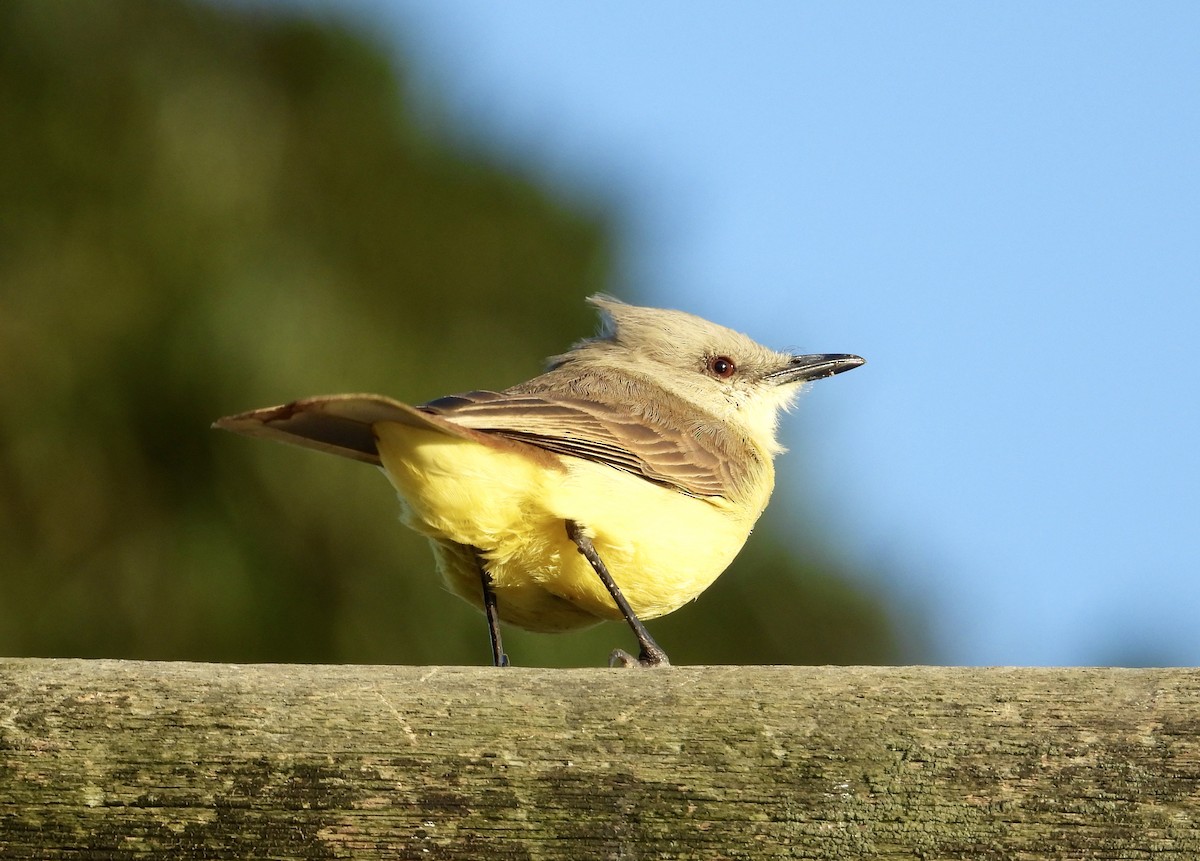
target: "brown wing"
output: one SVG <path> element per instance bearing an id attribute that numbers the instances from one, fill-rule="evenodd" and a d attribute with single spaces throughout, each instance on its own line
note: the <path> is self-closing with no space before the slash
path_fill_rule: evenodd
<path id="1" fill-rule="evenodd" d="M 679 430 L 649 424 L 620 408 L 596 402 L 551 396 L 478 391 L 439 399 L 419 407 L 460 426 L 500 436 L 560 454 L 602 463 L 693 496 L 730 497 L 744 476 L 735 469 L 736 460 L 721 449 L 718 429 L 699 427 Z"/>
<path id="2" fill-rule="evenodd" d="M 247 435 L 281 441 L 381 466 L 372 425 L 389 421 L 474 440 L 482 444 L 511 450 L 554 467 L 562 467 L 547 452 L 602 463 L 692 496 L 730 498 L 747 479 L 744 458 L 730 457 L 720 428 L 697 426 L 684 431 L 648 424 L 618 407 L 588 401 L 551 396 L 479 391 L 443 398 L 415 407 L 376 394 L 317 396 L 220 419 L 213 426 Z"/>

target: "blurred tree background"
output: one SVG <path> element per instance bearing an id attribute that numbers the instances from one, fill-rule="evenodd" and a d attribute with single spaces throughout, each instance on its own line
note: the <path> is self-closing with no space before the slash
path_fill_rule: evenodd
<path id="1" fill-rule="evenodd" d="M 609 216 L 440 138 L 406 100 L 403 71 L 387 51 L 350 27 L 283 14 L 167 1 L 78 3 L 10 0 L 0 6 L 0 520 L 0 654 L 248 661 L 486 663 L 489 651 L 482 617 L 443 590 L 424 542 L 403 529 L 388 482 L 367 466 L 209 430 L 218 416 L 321 392 L 377 391 L 416 403 L 449 392 L 507 385 L 539 372 L 542 360 L 596 327 L 583 297 L 611 287 Z M 829 547 L 799 559 L 772 537 L 771 512 L 739 560 L 696 604 L 650 626 L 676 662 L 883 663 L 898 658 L 895 620 L 832 564 Z M 517 664 L 599 665 L 613 646 L 632 644 L 623 626 L 608 624 L 578 635 L 505 634 Z"/>

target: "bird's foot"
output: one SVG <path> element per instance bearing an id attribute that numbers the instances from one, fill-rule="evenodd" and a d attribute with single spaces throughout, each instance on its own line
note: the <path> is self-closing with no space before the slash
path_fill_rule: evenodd
<path id="1" fill-rule="evenodd" d="M 609 660 L 609 667 L 616 668 L 665 667 L 670 667 L 670 662 L 665 652 L 660 648 L 655 647 L 654 649 L 643 649 L 636 658 L 629 653 L 622 649 L 615 649 L 611 654 Z"/>

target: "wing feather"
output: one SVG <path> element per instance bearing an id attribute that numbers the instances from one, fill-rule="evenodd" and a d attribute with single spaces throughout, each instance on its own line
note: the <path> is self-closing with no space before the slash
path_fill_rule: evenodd
<path id="1" fill-rule="evenodd" d="M 454 435 L 542 460 L 548 467 L 562 467 L 549 453 L 588 460 L 615 468 L 691 496 L 733 498 L 748 485 L 755 462 L 752 452 L 716 423 L 695 422 L 682 429 L 636 416 L 626 407 L 542 392 L 533 393 L 477 391 L 443 398 L 415 407 L 377 395 L 340 395 L 316 397 L 219 419 L 215 426 L 239 433 L 287 442 L 380 465 L 373 425 L 383 422 L 393 422 Z"/>
<path id="2" fill-rule="evenodd" d="M 555 453 L 602 463 L 693 496 L 731 497 L 746 475 L 720 445 L 720 435 L 703 427 L 680 429 L 650 423 L 617 406 L 544 394 L 501 393 L 480 391 L 441 398 L 418 407 L 455 424 L 532 445 Z"/>

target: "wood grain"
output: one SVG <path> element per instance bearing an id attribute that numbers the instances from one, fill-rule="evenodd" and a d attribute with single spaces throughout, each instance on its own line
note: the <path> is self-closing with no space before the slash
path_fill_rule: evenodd
<path id="1" fill-rule="evenodd" d="M 1181 859 L 1200 859 L 1200 672 L 1193 670 L 901 668 L 699 667 L 650 670 L 566 670 L 353 666 L 256 666 L 108 661 L 0 659 L 0 858 L 424 858 Z"/>

